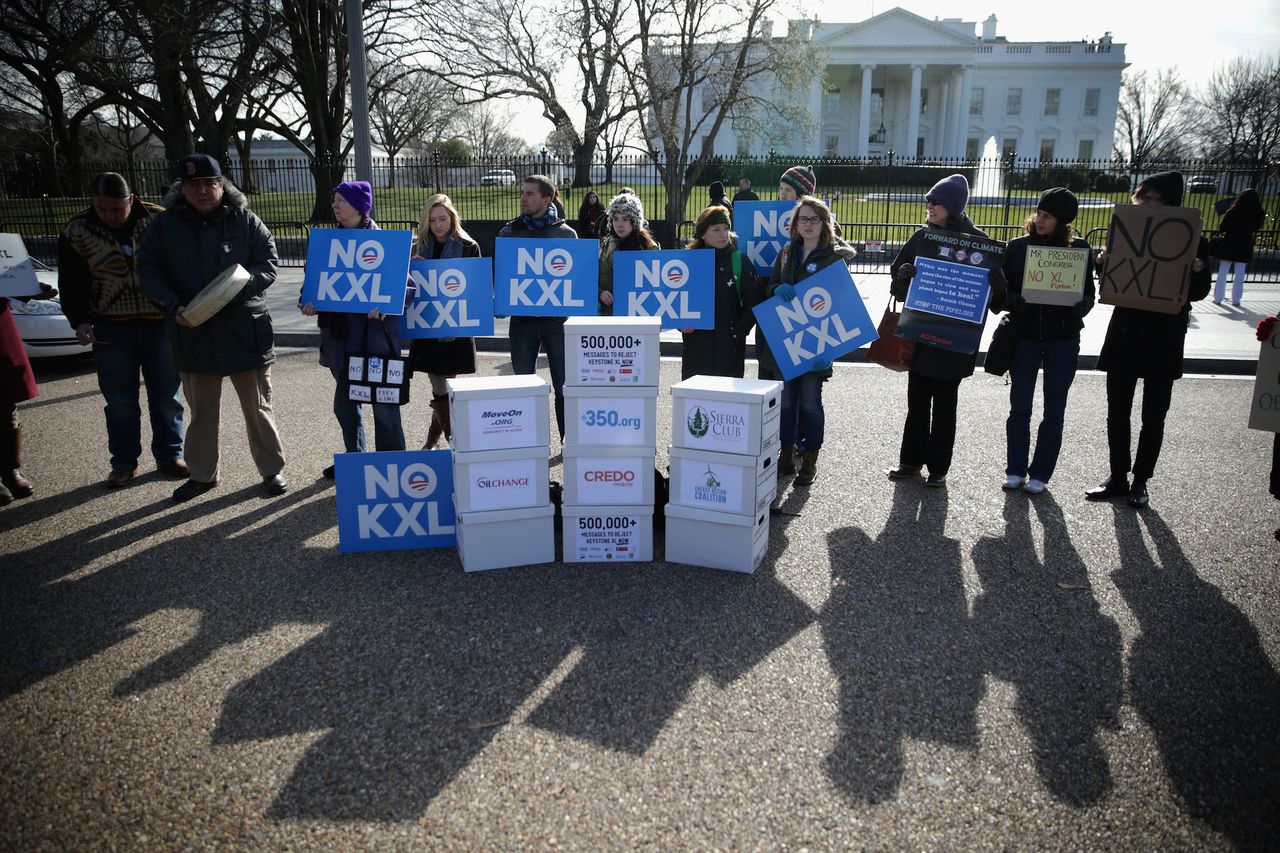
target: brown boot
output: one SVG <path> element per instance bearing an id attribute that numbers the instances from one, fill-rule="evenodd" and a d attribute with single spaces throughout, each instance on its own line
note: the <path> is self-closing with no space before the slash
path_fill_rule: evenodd
<path id="1" fill-rule="evenodd" d="M 12 493 L 0 482 L 0 506 L 6 506 L 14 500 Z M 1280 538 L 1280 531 L 1278 531 L 1278 538 Z"/>
<path id="2" fill-rule="evenodd" d="M 794 445 L 785 445 L 781 447 L 778 460 L 778 476 L 790 476 L 796 474 L 795 455 L 795 450 Z"/>
<path id="3" fill-rule="evenodd" d="M 818 450 L 814 450 L 808 452 L 803 455 L 799 473 L 794 481 L 796 486 L 808 486 L 816 479 L 817 471 Z"/>
<path id="4" fill-rule="evenodd" d="M 0 481 L 13 498 L 24 498 L 33 494 L 33 486 L 20 472 L 21 456 L 21 445 L 22 427 L 18 425 L 7 431 L 5 435 L 0 436 Z"/>
<path id="5" fill-rule="evenodd" d="M 428 450 L 435 449 L 443 432 L 443 428 L 440 422 L 439 411 L 434 399 L 431 404 L 432 412 L 432 417 L 426 441 L 421 449 Z"/>
<path id="6" fill-rule="evenodd" d="M 452 441 L 452 435 L 451 418 L 449 406 L 449 401 L 447 396 L 441 396 L 432 401 L 437 404 L 436 409 L 446 441 L 451 447 Z"/>

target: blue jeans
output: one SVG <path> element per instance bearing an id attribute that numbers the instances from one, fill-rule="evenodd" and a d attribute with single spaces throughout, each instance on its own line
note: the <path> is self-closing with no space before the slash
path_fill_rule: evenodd
<path id="1" fill-rule="evenodd" d="M 817 452 L 822 446 L 824 438 L 825 415 L 822 403 L 822 387 L 827 377 L 814 373 L 806 373 L 784 382 L 781 399 L 780 424 L 780 442 L 783 446 L 796 445 L 797 434 L 803 436 L 805 452 Z"/>
<path id="2" fill-rule="evenodd" d="M 151 452 L 158 464 L 181 458 L 184 434 L 182 401 L 179 395 L 180 381 L 164 321 L 121 321 L 101 320 L 93 324 L 93 333 L 98 342 L 93 353 L 100 389 L 106 402 L 105 413 L 111 469 L 131 470 L 137 467 L 141 453 L 141 410 L 139 398 L 139 372 L 145 384 L 152 436 Z"/>
<path id="3" fill-rule="evenodd" d="M 1018 340 L 1011 368 L 1010 412 L 1006 422 L 1007 454 L 1006 475 L 1027 476 L 1047 484 L 1054 473 L 1062 442 L 1067 397 L 1077 370 L 1080 342 L 1078 337 L 1049 340 Z M 1044 411 L 1038 430 L 1035 452 L 1029 467 L 1030 443 L 1030 424 L 1037 377 L 1043 364 Z"/>
<path id="4" fill-rule="evenodd" d="M 557 425 L 561 441 L 564 436 L 565 407 L 563 389 L 565 381 L 565 353 L 564 324 L 566 317 L 534 317 L 514 316 L 510 318 L 509 333 L 512 366 L 516 374 L 526 375 L 536 373 L 536 363 L 540 347 L 547 354 L 554 393 L 554 405 Z"/>
<path id="5" fill-rule="evenodd" d="M 336 384 L 333 402 L 333 410 L 341 428 L 346 452 L 366 452 L 367 446 L 363 418 L 363 404 L 349 399 L 349 384 L 345 369 L 331 368 Z M 372 403 L 376 447 L 377 451 L 405 451 L 405 446 L 400 407 L 392 405 Z"/>

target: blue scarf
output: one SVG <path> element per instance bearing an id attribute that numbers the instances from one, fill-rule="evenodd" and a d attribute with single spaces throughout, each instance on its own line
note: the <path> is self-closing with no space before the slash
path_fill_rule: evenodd
<path id="1" fill-rule="evenodd" d="M 549 207 L 543 216 L 536 218 L 526 214 L 520 214 L 519 219 L 530 231 L 540 231 L 548 227 L 554 223 L 559 219 L 554 207 Z"/>

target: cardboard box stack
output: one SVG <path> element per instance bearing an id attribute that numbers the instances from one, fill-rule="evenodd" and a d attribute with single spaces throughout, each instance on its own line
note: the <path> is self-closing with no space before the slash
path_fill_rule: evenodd
<path id="1" fill-rule="evenodd" d="M 654 459 L 656 454 L 656 403 L 659 375 L 660 319 L 633 317 L 574 317 L 565 321 L 566 359 L 563 530 L 564 562 L 617 562 L 650 561 L 653 556 Z"/>
<path id="2" fill-rule="evenodd" d="M 554 562 L 554 509 L 550 502 L 548 471 L 549 443 L 548 383 L 535 375 L 448 379 L 450 414 L 454 432 L 453 445 L 454 498 L 458 549 L 465 572 Z"/>
<path id="3" fill-rule="evenodd" d="M 666 510 L 666 561 L 750 573 L 758 566 L 768 547 L 769 507 L 777 492 L 776 460 L 779 444 L 781 382 L 701 376 L 695 376 L 672 387 L 672 445 L 670 449 L 670 495 Z"/>

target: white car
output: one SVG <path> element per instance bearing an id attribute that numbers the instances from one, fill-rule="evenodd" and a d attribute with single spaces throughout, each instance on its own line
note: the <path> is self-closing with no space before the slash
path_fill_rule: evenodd
<path id="1" fill-rule="evenodd" d="M 481 177 L 479 182 L 481 186 L 488 186 L 492 185 L 503 186 L 513 186 L 517 180 L 514 172 L 510 170 L 490 170 Z"/>
<path id="2" fill-rule="evenodd" d="M 91 352 L 91 347 L 79 345 L 74 331 L 62 310 L 59 296 L 44 300 L 35 299 L 25 302 L 10 298 L 10 307 L 28 358 L 81 355 Z M 57 277 L 55 272 L 37 259 L 31 258 L 39 282 L 56 288 Z"/>

